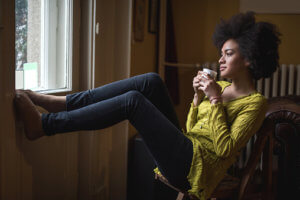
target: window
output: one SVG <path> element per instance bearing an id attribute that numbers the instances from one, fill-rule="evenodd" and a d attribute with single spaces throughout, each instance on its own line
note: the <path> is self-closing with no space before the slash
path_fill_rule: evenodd
<path id="1" fill-rule="evenodd" d="M 15 45 L 16 49 L 16 89 L 31 89 L 37 91 L 50 92 L 54 91 L 71 90 L 72 40 L 72 0 L 15 0 L 16 4 L 16 41 Z"/>

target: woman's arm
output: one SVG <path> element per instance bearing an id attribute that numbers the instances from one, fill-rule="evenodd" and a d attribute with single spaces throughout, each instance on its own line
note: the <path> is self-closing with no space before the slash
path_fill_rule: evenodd
<path id="1" fill-rule="evenodd" d="M 191 106 L 187 117 L 186 126 L 187 132 L 189 132 L 193 127 L 196 124 L 197 120 L 198 106 L 202 101 L 204 97 L 205 96 L 203 91 L 199 89 L 200 85 L 200 81 L 202 73 L 202 71 L 198 71 L 198 74 L 194 77 L 193 82 L 194 96 L 193 101 L 191 104 Z"/>
<path id="2" fill-rule="evenodd" d="M 211 111 L 208 119 L 208 123 L 215 151 L 217 156 L 220 157 L 225 158 L 230 156 L 234 153 L 238 152 L 241 148 L 245 146 L 249 139 L 257 132 L 261 125 L 265 117 L 266 107 L 266 100 L 262 97 L 258 97 L 258 101 L 253 102 L 249 101 L 239 113 L 236 117 L 232 124 L 228 124 L 226 114 L 224 110 L 223 104 L 219 103 L 211 106 Z"/>
<path id="3" fill-rule="evenodd" d="M 193 128 L 197 121 L 198 107 L 199 106 L 194 106 L 194 103 L 191 103 L 190 109 L 188 115 L 187 114 L 186 128 L 187 132 L 190 132 L 192 128 Z"/>

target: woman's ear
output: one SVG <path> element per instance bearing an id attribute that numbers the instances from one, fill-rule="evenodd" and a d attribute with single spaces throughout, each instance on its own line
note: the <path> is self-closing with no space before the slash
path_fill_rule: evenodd
<path id="1" fill-rule="evenodd" d="M 246 59 L 244 61 L 245 66 L 248 67 L 251 65 L 249 61 Z"/>

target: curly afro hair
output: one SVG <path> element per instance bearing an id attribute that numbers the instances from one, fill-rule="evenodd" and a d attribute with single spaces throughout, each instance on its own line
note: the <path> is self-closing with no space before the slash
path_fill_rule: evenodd
<path id="1" fill-rule="evenodd" d="M 277 30 L 276 25 L 266 22 L 256 22 L 255 17 L 253 12 L 249 12 L 245 13 L 241 13 L 234 16 L 227 21 L 222 20 L 216 27 L 215 31 L 213 35 L 213 41 L 216 47 L 220 50 L 225 42 L 229 39 L 233 39 L 239 44 L 239 48 L 240 52 L 245 59 L 250 62 L 249 70 L 255 80 L 262 78 L 270 77 L 276 70 L 279 65 L 278 45 L 280 44 L 280 34 Z"/>

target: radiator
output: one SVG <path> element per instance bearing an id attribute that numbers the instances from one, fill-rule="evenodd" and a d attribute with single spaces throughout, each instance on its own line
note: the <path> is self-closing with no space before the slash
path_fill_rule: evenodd
<path id="1" fill-rule="evenodd" d="M 262 94 L 267 98 L 290 95 L 300 95 L 300 64 L 294 65 L 296 64 L 291 64 L 287 65 L 283 63 L 272 76 L 271 78 L 267 78 L 259 80 L 255 82 L 256 90 Z M 238 159 L 237 164 L 239 168 L 243 168 L 247 161 L 252 150 L 253 145 L 256 138 L 254 135 L 249 141 Z M 217 62 L 209 63 L 207 62 L 200 66 L 204 67 L 209 68 L 216 71 L 218 70 L 218 66 Z M 277 157 L 273 157 L 273 169 L 276 170 L 277 168 L 277 160 L 276 162 Z M 258 166 L 258 169 L 262 170 L 262 158 Z M 218 80 L 226 80 L 221 78 L 218 75 Z"/>
<path id="2" fill-rule="evenodd" d="M 271 78 L 262 79 L 256 82 L 256 89 L 266 97 L 266 98 L 279 96 L 294 95 L 300 95 L 300 64 L 297 65 L 291 64 L 290 65 L 282 64 L 279 69 L 275 72 Z"/>

